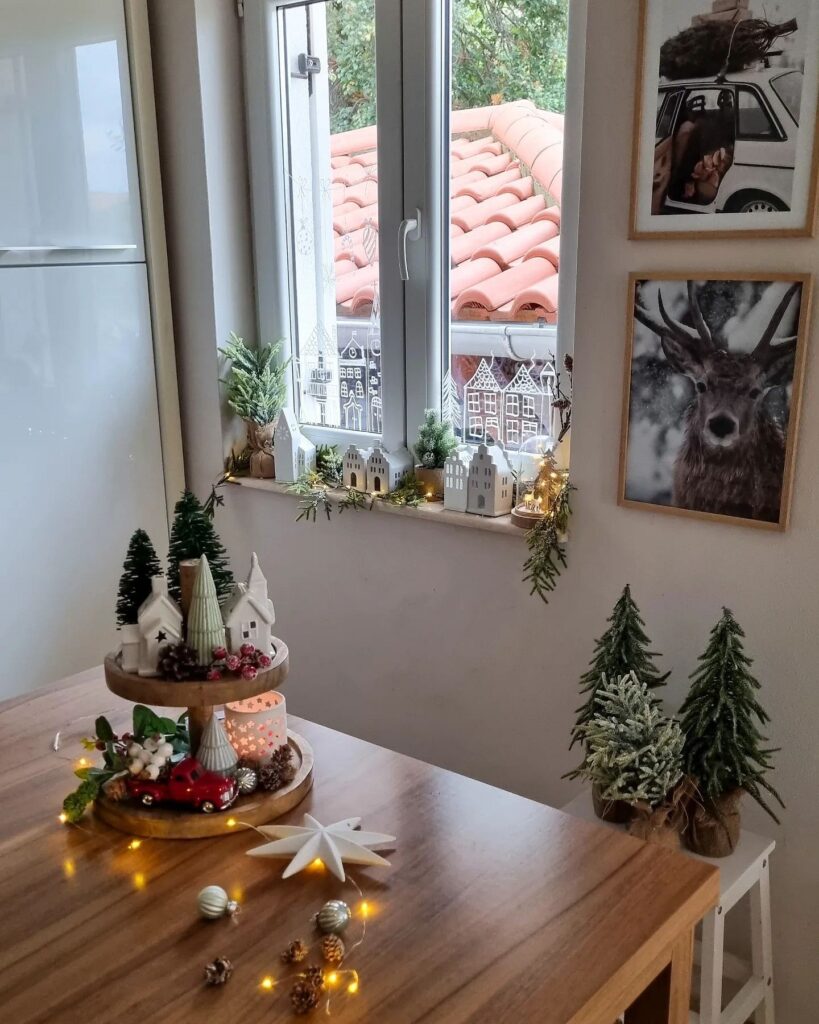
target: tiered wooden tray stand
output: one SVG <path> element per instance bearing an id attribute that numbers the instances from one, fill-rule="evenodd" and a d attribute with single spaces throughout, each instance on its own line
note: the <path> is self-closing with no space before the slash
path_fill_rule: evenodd
<path id="1" fill-rule="evenodd" d="M 174 805 L 147 808 L 130 801 L 113 801 L 102 795 L 94 802 L 95 813 L 105 823 L 129 834 L 142 837 L 180 839 L 202 838 L 227 835 L 241 829 L 243 825 L 260 825 L 276 819 L 296 806 L 312 787 L 314 758 L 310 744 L 296 733 L 288 730 L 288 739 L 298 770 L 293 781 L 281 789 L 270 793 L 260 790 L 246 796 L 240 795 L 228 810 L 210 814 Z M 109 653 L 104 662 L 106 684 L 112 692 L 130 701 L 154 707 L 178 708 L 187 706 L 192 750 L 197 750 L 202 731 L 214 712 L 214 706 L 243 700 L 281 687 L 289 672 L 289 651 L 284 641 L 273 638 L 274 655 L 270 669 L 259 672 L 255 679 L 228 678 L 217 681 L 196 681 L 178 682 L 124 672 L 117 656 Z"/>

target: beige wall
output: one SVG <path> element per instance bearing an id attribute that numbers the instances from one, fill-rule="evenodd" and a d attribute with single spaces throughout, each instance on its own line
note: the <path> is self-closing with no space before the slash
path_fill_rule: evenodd
<path id="1" fill-rule="evenodd" d="M 784 535 L 619 509 L 616 500 L 626 281 L 629 270 L 812 270 L 819 261 L 819 241 L 633 243 L 626 241 L 637 6 L 635 0 L 591 0 L 587 44 L 576 337 L 576 402 L 572 474 L 578 488 L 568 570 L 548 608 L 529 596 L 520 580 L 523 540 L 360 512 L 312 525 L 296 524 L 293 500 L 232 487 L 217 522 L 240 573 L 256 549 L 269 575 L 280 631 L 291 646 L 293 669 L 286 696 L 294 712 L 557 806 L 574 792 L 560 777 L 574 762 L 566 747 L 579 676 L 622 584 L 630 581 L 664 665 L 673 669 L 667 700 L 678 707 L 698 654 L 723 604 L 730 605 L 743 625 L 772 720 L 771 740 L 782 747 L 774 780 L 789 806 L 778 830 L 748 803 L 746 824 L 777 835 L 773 871 L 778 1017 L 785 1024 L 810 1024 L 817 1019 L 816 951 L 819 947 L 819 827 L 816 658 L 819 483 L 819 401 L 815 353 L 809 352 L 791 529 Z M 152 17 L 158 52 L 159 105 L 165 121 L 164 154 L 185 409 L 189 482 L 203 494 L 219 467 L 213 348 L 245 316 L 251 291 L 245 273 L 249 256 L 242 160 L 232 147 L 198 147 L 185 135 L 234 133 L 240 123 L 237 28 L 230 5 L 214 0 L 153 1 Z M 210 83 L 191 129 L 191 96 L 176 89 L 192 49 L 206 49 L 231 102 Z M 217 308 L 203 318 L 200 309 L 213 305 L 212 262 L 190 251 L 193 232 L 218 255 L 231 283 L 217 289 Z M 210 212 L 205 192 L 193 197 L 206 150 Z M 200 41 L 192 40 L 185 12 L 196 16 Z M 819 343 L 816 306 L 812 342 Z M 211 59 L 217 37 L 220 60 Z"/>

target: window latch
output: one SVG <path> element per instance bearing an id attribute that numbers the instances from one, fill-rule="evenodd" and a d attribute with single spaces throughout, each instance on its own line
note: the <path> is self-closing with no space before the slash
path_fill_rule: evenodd
<path id="1" fill-rule="evenodd" d="M 292 77 L 297 77 L 306 79 L 321 72 L 321 58 L 305 53 L 299 53 L 297 60 L 298 73 L 294 73 Z"/>
<path id="2" fill-rule="evenodd" d="M 416 208 L 414 218 L 404 219 L 399 226 L 398 235 L 398 259 L 400 276 L 402 281 L 409 281 L 409 274 L 407 256 L 407 241 L 417 241 L 421 238 L 422 230 L 422 217 L 420 209 Z"/>

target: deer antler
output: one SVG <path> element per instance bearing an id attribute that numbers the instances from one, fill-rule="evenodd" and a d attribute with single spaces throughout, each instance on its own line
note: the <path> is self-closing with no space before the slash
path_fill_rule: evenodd
<path id="1" fill-rule="evenodd" d="M 663 302 L 661 289 L 658 289 L 658 304 L 661 315 L 667 327 L 675 337 L 681 340 L 687 340 L 697 342 L 698 346 L 701 341 L 706 340 L 708 347 L 712 347 L 711 338 L 706 326 L 706 336 L 673 319 L 667 312 Z M 700 319 L 703 319 L 700 312 L 697 306 L 697 311 Z"/>
<path id="2" fill-rule="evenodd" d="M 771 343 L 789 305 L 794 296 L 801 288 L 801 283 L 797 282 L 790 286 L 778 304 L 760 340 L 752 354 L 755 359 L 765 361 L 773 355 L 779 354 L 783 350 L 783 346 L 789 347 L 795 345 L 796 337 L 781 340 L 774 351 Z"/>
<path id="3" fill-rule="evenodd" d="M 695 326 L 702 340 L 709 349 L 714 347 L 713 339 L 709 328 L 705 321 L 698 303 L 693 281 L 689 280 L 687 283 L 687 289 L 689 304 L 692 314 Z"/>

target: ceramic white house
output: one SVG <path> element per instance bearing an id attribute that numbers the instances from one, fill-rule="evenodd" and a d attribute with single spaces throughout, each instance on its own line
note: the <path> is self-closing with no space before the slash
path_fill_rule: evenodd
<path id="1" fill-rule="evenodd" d="M 461 512 L 467 512 L 467 489 L 471 459 L 471 450 L 466 446 L 461 446 L 450 454 L 444 464 L 444 505 L 445 509 Z"/>
<path id="2" fill-rule="evenodd" d="M 141 636 L 138 624 L 126 624 L 121 627 L 121 635 L 120 658 L 123 671 L 137 674 L 139 667 L 139 651 Z"/>
<path id="3" fill-rule="evenodd" d="M 222 607 L 222 613 L 228 649 L 232 652 L 237 652 L 243 643 L 251 643 L 263 652 L 269 652 L 272 647 L 272 628 L 275 622 L 275 612 L 273 602 L 268 598 L 268 582 L 261 570 L 255 551 L 251 560 L 251 568 L 246 582 L 235 584 L 233 592 Z"/>
<path id="4" fill-rule="evenodd" d="M 316 447 L 301 431 L 294 413 L 290 410 L 284 409 L 280 413 L 275 426 L 274 439 L 275 472 L 277 480 L 288 483 L 294 483 L 301 474 L 315 467 Z"/>
<path id="5" fill-rule="evenodd" d="M 343 461 L 342 478 L 345 487 L 351 487 L 362 491 L 367 490 L 367 463 L 371 449 L 361 449 L 354 445 L 350 445 L 345 452 Z"/>
<path id="6" fill-rule="evenodd" d="M 413 460 L 408 450 L 404 447 L 389 451 L 385 450 L 382 445 L 377 443 L 372 449 L 367 462 L 367 490 L 374 494 L 386 494 L 400 486 L 406 476 L 411 470 L 413 466 Z"/>
<path id="7" fill-rule="evenodd" d="M 511 470 L 502 447 L 497 444 L 488 445 L 481 442 L 474 452 L 470 463 L 467 496 L 467 512 L 487 516 L 495 517 L 510 513 L 512 506 L 512 477 Z"/>
<path id="8" fill-rule="evenodd" d="M 144 676 L 156 676 L 160 649 L 166 645 L 179 643 L 182 639 L 182 630 L 183 618 L 181 610 L 175 601 L 168 594 L 167 578 L 163 576 L 155 576 L 151 578 L 152 592 L 139 608 L 137 619 L 139 633 L 138 674 Z"/>

